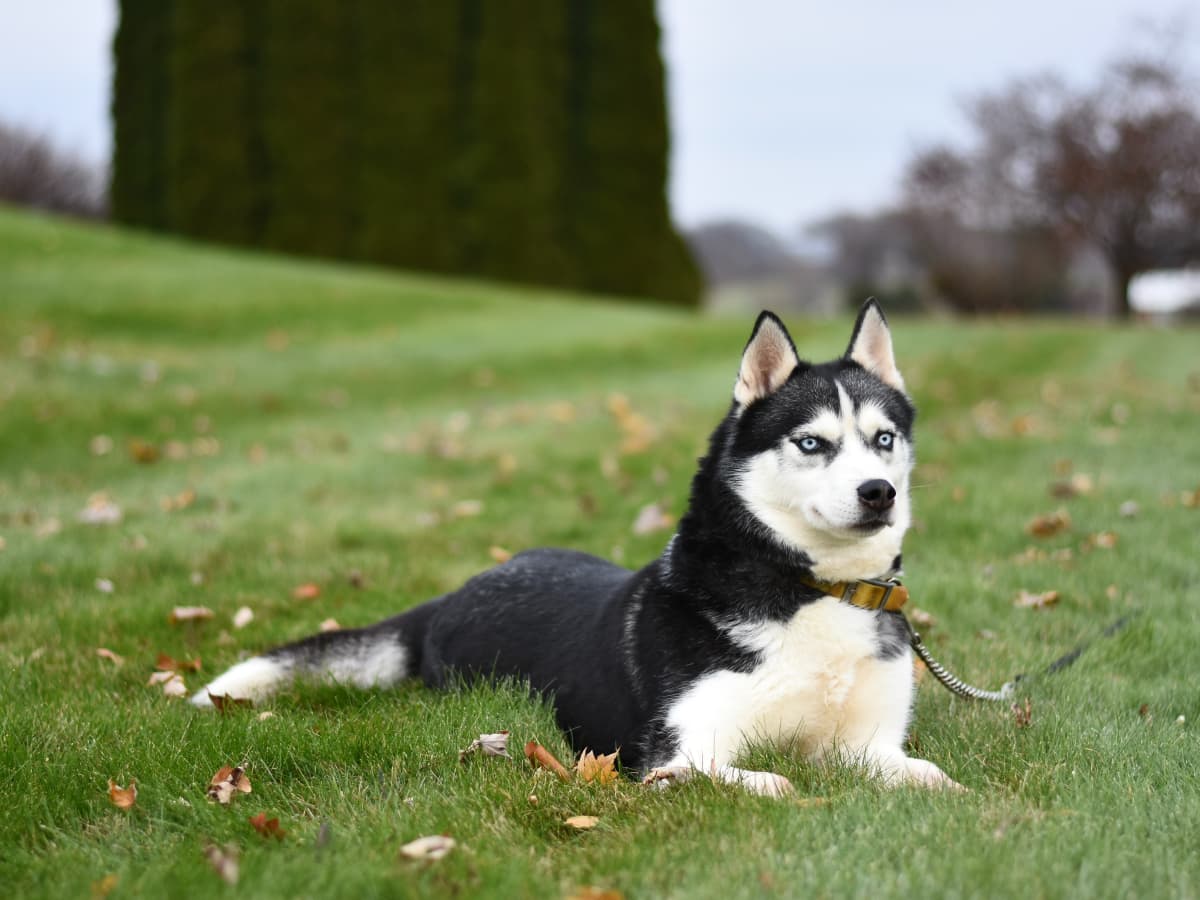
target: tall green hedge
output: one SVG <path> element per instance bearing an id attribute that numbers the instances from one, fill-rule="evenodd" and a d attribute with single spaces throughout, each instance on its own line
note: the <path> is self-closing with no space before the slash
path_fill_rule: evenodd
<path id="1" fill-rule="evenodd" d="M 121 22 L 115 41 L 113 213 L 124 222 L 239 244 L 693 303 L 699 296 L 698 273 L 670 221 L 665 195 L 669 144 L 659 33 L 652 0 L 407 0 L 402 5 L 381 0 L 121 0 Z"/>

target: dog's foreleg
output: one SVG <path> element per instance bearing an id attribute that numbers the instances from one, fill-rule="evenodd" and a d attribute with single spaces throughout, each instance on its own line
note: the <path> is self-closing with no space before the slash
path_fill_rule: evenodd
<path id="1" fill-rule="evenodd" d="M 653 768 L 644 776 L 643 783 L 661 787 L 683 783 L 698 775 L 706 776 L 715 781 L 737 785 L 760 796 L 779 797 L 792 793 L 793 788 L 788 778 L 775 773 L 741 769 L 728 764 L 718 765 L 711 762 L 707 765 L 694 766 L 685 755 L 679 755 L 665 765 Z"/>
<path id="2" fill-rule="evenodd" d="M 835 744 L 818 753 L 818 757 L 834 756 L 850 764 L 860 766 L 891 786 L 911 785 L 934 788 L 966 790 L 934 764 L 925 760 L 908 757 L 903 749 L 914 692 L 911 654 L 901 654 L 897 659 L 885 661 L 873 660 L 863 668 L 847 702 L 844 719 Z"/>

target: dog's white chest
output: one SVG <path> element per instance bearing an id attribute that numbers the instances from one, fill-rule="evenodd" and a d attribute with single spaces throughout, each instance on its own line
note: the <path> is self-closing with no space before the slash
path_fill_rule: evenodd
<path id="1" fill-rule="evenodd" d="M 911 663 L 908 653 L 891 660 L 877 659 L 876 615 L 827 597 L 802 608 L 788 623 L 765 622 L 739 625 L 730 630 L 730 636 L 743 647 L 759 654 L 760 663 L 752 672 L 721 671 L 700 678 L 669 707 L 668 721 L 680 736 L 681 750 L 698 764 L 729 760 L 750 741 L 763 740 L 779 745 L 794 745 L 808 756 L 817 758 L 839 743 L 875 729 L 904 733 L 911 699 Z"/>

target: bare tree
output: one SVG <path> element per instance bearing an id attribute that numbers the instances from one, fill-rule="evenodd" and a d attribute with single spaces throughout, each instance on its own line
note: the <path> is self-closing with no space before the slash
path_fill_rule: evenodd
<path id="1" fill-rule="evenodd" d="M 55 148 L 48 139 L 21 128 L 0 122 L 0 200 L 17 205 L 91 218 L 105 215 L 105 200 L 102 174 L 98 169 Z"/>
<path id="2" fill-rule="evenodd" d="M 978 96 L 967 105 L 975 136 L 974 145 L 964 151 L 942 146 L 920 153 L 909 166 L 905 191 L 920 223 L 939 223 L 943 230 L 1017 235 L 1044 256 L 1055 242 L 1067 247 L 1086 241 L 1102 252 L 1116 281 L 1120 315 L 1129 315 L 1128 284 L 1133 276 L 1152 267 L 1181 265 L 1200 254 L 1200 95 L 1180 53 L 1162 48 L 1128 53 L 1109 65 L 1094 86 L 1075 91 L 1053 76 L 1018 81 L 997 92 Z M 1042 259 L 1031 267 L 1040 272 L 1048 260 Z"/>

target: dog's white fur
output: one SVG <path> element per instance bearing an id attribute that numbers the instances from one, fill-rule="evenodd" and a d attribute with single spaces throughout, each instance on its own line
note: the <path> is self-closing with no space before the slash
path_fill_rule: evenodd
<path id="1" fill-rule="evenodd" d="M 814 762 L 833 757 L 865 767 L 889 783 L 961 788 L 933 763 L 908 757 L 903 750 L 914 694 L 911 652 L 883 660 L 876 655 L 876 614 L 828 596 L 799 609 L 789 621 L 737 623 L 725 629 L 736 643 L 759 654 L 761 662 L 752 672 L 719 671 L 699 679 L 671 705 L 666 722 L 681 736 L 679 757 L 650 774 L 662 784 L 685 779 L 698 772 L 771 796 L 791 790 L 787 779 L 774 773 L 740 770 L 731 764 L 751 741 L 761 740 L 783 748 L 796 748 Z M 783 544 L 810 556 L 816 578 L 837 581 L 883 576 L 890 571 L 910 522 L 909 477 L 914 461 L 912 451 L 880 408 L 870 403 L 855 409 L 845 389 L 838 383 L 839 408 L 820 412 L 789 438 L 816 436 L 840 447 L 832 462 L 803 453 L 790 439 L 756 457 L 741 474 L 736 487 L 748 510 Z M 778 372 L 798 364 L 789 341 L 764 328 L 747 348 L 733 395 L 742 406 L 783 384 Z M 873 308 L 864 321 L 849 355 L 892 387 L 905 389 L 895 362 L 890 335 L 883 319 Z M 872 534 L 852 529 L 860 514 L 857 486 L 872 479 L 888 480 L 897 493 L 888 524 Z M 869 445 L 881 430 L 896 434 L 892 451 L 880 454 Z M 779 361 L 785 343 L 788 359 Z"/>

